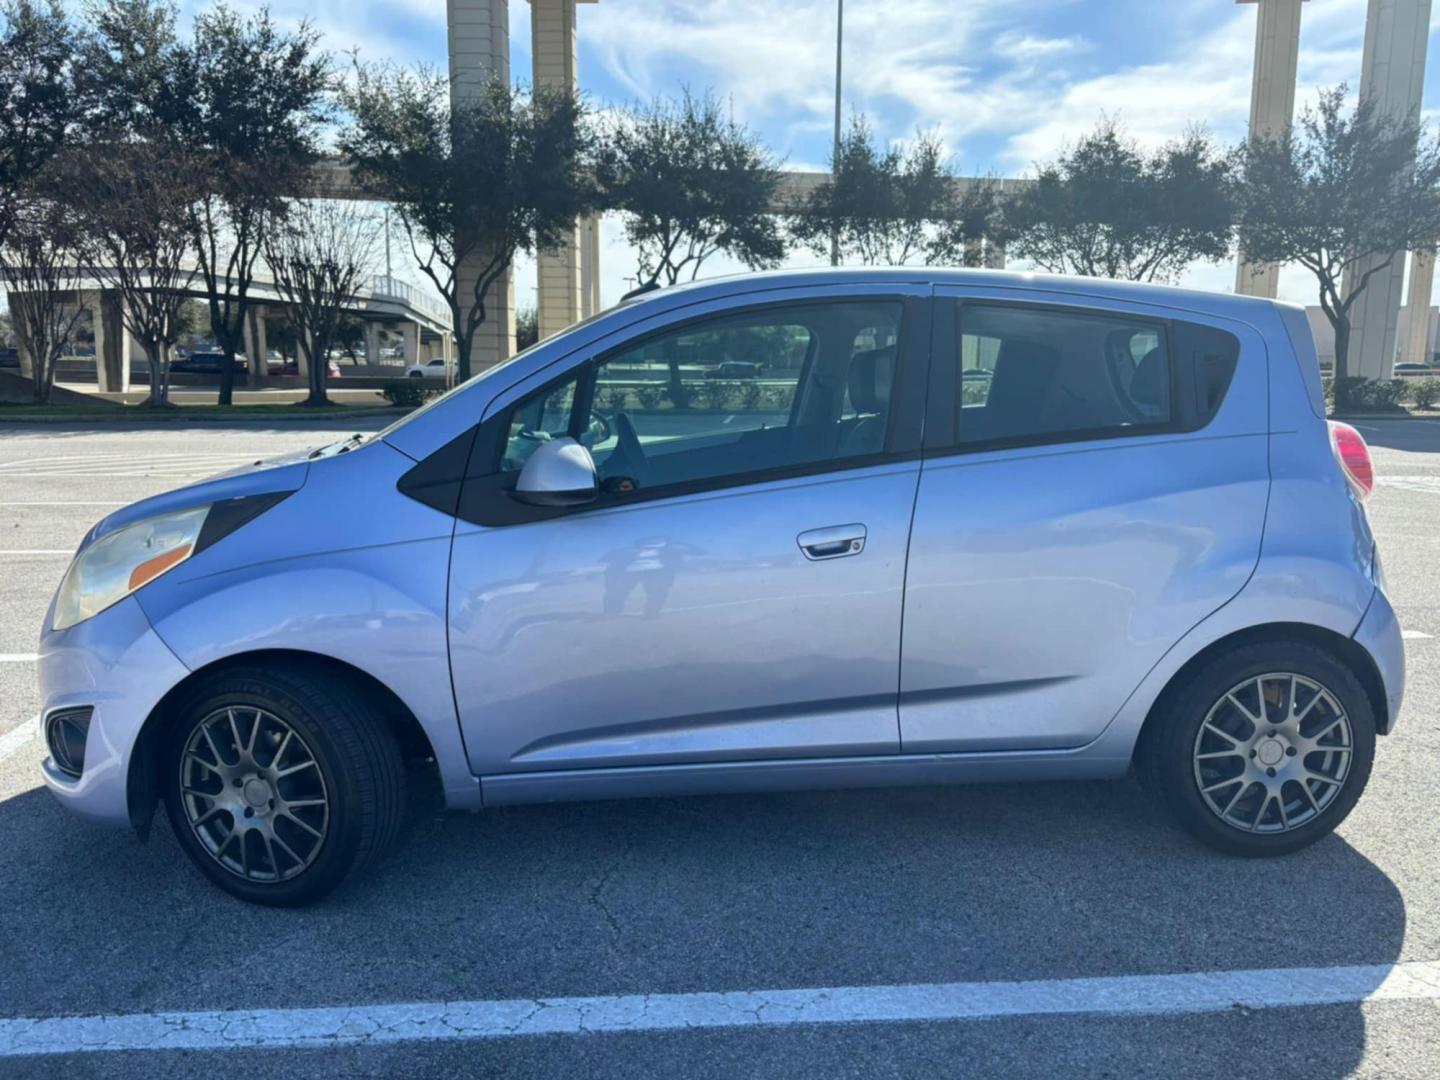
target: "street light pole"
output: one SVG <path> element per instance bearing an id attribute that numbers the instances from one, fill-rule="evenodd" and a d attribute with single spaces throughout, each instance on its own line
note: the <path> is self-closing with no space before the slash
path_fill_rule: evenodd
<path id="1" fill-rule="evenodd" d="M 843 19 L 843 0 L 837 0 L 837 19 L 834 108 L 834 138 L 832 154 L 832 180 L 837 178 L 841 149 L 841 114 Z M 831 230 L 831 266 L 838 266 L 840 262 L 838 221 L 832 215 Z"/>

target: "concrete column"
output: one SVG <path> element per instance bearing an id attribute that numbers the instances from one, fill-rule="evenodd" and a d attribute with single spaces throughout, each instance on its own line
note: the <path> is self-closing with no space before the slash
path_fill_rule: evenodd
<path id="1" fill-rule="evenodd" d="M 1258 0 L 1256 41 L 1253 67 L 1249 133 L 1250 138 L 1274 137 L 1283 133 L 1293 120 L 1296 86 L 1302 0 Z M 1279 265 L 1255 264 L 1246 260 L 1242 252 L 1237 264 L 1236 293 L 1272 298 L 1277 296 Z M 1253 3 L 1257 0 L 1236 0 L 1240 3 Z"/>
<path id="2" fill-rule="evenodd" d="M 966 237 L 964 244 L 963 259 L 963 266 L 975 269 L 984 265 L 983 242 L 982 237 L 976 236 Z"/>
<path id="3" fill-rule="evenodd" d="M 1431 352 L 1430 342 L 1431 302 L 1436 255 L 1432 252 L 1417 252 L 1412 255 L 1405 315 L 1404 341 L 1402 361 L 1414 363 L 1429 363 Z"/>
<path id="4" fill-rule="evenodd" d="M 373 321 L 366 320 L 364 324 L 364 341 L 365 361 L 368 367 L 373 367 L 379 365 L 379 324 Z"/>
<path id="5" fill-rule="evenodd" d="M 449 27 L 449 63 L 452 106 L 460 106 L 478 96 L 491 78 L 510 81 L 508 0 L 447 0 Z M 514 323 L 514 282 L 509 272 L 490 288 L 486 301 L 486 322 L 479 328 L 472 346 L 472 368 L 475 373 L 511 357 L 515 350 Z M 473 307 L 473 288 L 482 258 L 477 256 L 463 261 L 457 269 L 457 288 L 462 322 Z"/>
<path id="6" fill-rule="evenodd" d="M 986 238 L 984 254 L 984 266 L 989 269 L 1003 270 L 1006 266 L 1006 248 L 1002 242 Z"/>
<path id="7" fill-rule="evenodd" d="M 268 374 L 267 356 L 268 348 L 266 325 L 266 309 L 262 306 L 256 305 L 248 308 L 244 325 L 244 346 L 248 362 L 249 373 L 253 377 L 262 377 Z"/>
<path id="8" fill-rule="evenodd" d="M 1432 0 L 1369 0 L 1359 97 L 1374 102 L 1377 112 L 1403 120 L 1414 120 L 1420 112 Z M 1352 310 L 1352 328 L 1349 352 L 1349 374 L 1374 378 L 1388 378 L 1392 375 L 1396 349 L 1396 330 L 1405 269 L 1403 253 L 1394 258 L 1389 268 L 1374 275 Z M 1341 284 L 1347 293 L 1357 278 L 1384 256 L 1355 265 Z"/>
<path id="9" fill-rule="evenodd" d="M 132 338 L 125 328 L 123 316 L 123 298 L 117 290 L 86 293 L 85 304 L 91 311 L 94 329 L 97 379 L 97 389 L 103 393 L 124 393 L 130 389 L 132 354 Z"/>
<path id="10" fill-rule="evenodd" d="M 580 237 L 581 318 L 587 318 L 600 311 L 600 247 L 599 242 L 600 220 L 599 215 L 592 215 L 581 222 Z"/>
<path id="11" fill-rule="evenodd" d="M 565 232 L 558 246 L 552 250 L 539 252 L 537 256 L 538 290 L 537 295 L 539 339 L 543 339 L 566 328 L 583 317 L 580 226 L 578 222 Z M 535 86 L 573 92 L 577 87 L 576 0 L 531 0 L 533 82 Z"/>
<path id="12" fill-rule="evenodd" d="M 402 337 L 401 354 L 402 362 L 407 368 L 419 362 L 419 344 L 420 328 L 418 324 L 409 320 L 401 322 L 401 331 Z"/>

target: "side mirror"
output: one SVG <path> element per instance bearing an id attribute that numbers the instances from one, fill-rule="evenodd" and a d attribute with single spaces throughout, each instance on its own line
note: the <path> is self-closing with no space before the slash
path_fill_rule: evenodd
<path id="1" fill-rule="evenodd" d="M 515 499 L 530 505 L 545 507 L 569 507 L 592 502 L 597 496 L 597 477 L 593 460 L 586 448 L 568 436 L 545 441 L 533 451 L 520 472 L 514 492 Z"/>

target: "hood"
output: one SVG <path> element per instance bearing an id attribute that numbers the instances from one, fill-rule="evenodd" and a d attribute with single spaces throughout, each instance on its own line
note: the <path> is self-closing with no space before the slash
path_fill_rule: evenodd
<path id="1" fill-rule="evenodd" d="M 226 472 L 205 480 L 133 503 L 101 519 L 86 535 L 80 545 L 80 551 L 97 539 L 132 523 L 158 514 L 246 496 L 294 492 L 304 485 L 309 471 L 309 461 L 312 449 L 261 461 Z"/>

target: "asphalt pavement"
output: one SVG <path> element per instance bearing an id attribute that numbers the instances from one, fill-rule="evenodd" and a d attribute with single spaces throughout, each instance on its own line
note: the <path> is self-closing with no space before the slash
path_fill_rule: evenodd
<path id="1" fill-rule="evenodd" d="M 249 460 L 331 440 L 352 427 L 310 421 L 196 428 L 0 427 L 0 1005 L 0 1042 L 55 1018 L 102 1017 L 90 1033 L 63 1026 L 49 1055 L 0 1057 L 0 1076 L 504 1075 L 529 1076 L 1428 1076 L 1440 1068 L 1440 887 L 1440 705 L 1436 704 L 1440 603 L 1440 422 L 1360 421 L 1381 480 L 1369 507 L 1409 649 L 1409 691 L 1397 734 L 1381 741 L 1371 788 L 1337 835 L 1290 859 L 1245 862 L 1195 846 L 1152 810 L 1134 781 L 788 794 L 525 807 L 445 815 L 419 772 L 404 847 L 366 879 L 311 910 L 273 912 L 227 899 L 189 868 L 161 816 L 148 844 L 69 819 L 38 784 L 41 743 L 23 735 L 37 708 L 32 657 L 45 607 L 77 541 L 106 510 Z M 135 1018 L 170 1012 L 190 1032 L 235 1009 L 250 1015 L 198 1049 L 82 1050 Z M 388 1024 L 404 1007 L 465 1002 L 472 1029 L 450 1016 L 341 1047 L 271 1036 L 349 1022 Z M 515 1036 L 483 1029 L 498 1003 L 555 1020 Z M 826 1008 L 784 1018 L 767 999 L 821 987 Z M 945 1013 L 944 998 L 1021 1001 L 1012 1015 Z M 746 1004 L 737 1019 L 685 1026 L 713 996 Z M 1288 969 L 1317 969 L 1310 998 L 1286 998 Z M 1147 996 L 1173 992 L 1202 1003 L 1151 1016 Z M 1398 994 L 1391 971 L 1423 989 Z M 1093 1002 L 1076 1013 L 1053 1003 Z"/>

